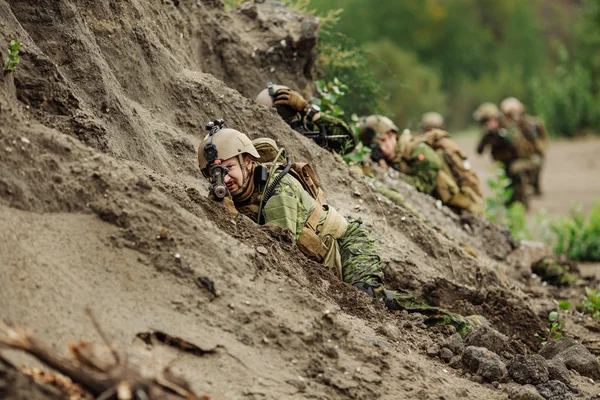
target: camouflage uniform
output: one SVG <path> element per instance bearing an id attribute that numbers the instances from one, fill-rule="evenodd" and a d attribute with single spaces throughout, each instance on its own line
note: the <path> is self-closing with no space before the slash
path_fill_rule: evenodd
<path id="1" fill-rule="evenodd" d="M 427 144 L 423 142 L 419 142 L 413 145 L 412 149 L 406 149 L 402 147 L 401 140 L 398 140 L 395 157 L 390 161 L 392 167 L 406 175 L 401 178 L 421 192 L 432 195 L 436 187 L 437 176 L 442 168 L 442 162 L 436 152 Z"/>
<path id="2" fill-rule="evenodd" d="M 351 152 L 356 146 L 358 140 L 346 123 L 340 119 L 334 117 L 321 112 L 319 118 L 313 122 L 307 123 L 307 127 L 311 131 L 320 133 L 322 129 L 326 138 L 317 137 L 313 139 L 320 145 L 330 151 L 334 151 L 342 155 Z M 349 140 L 337 139 L 327 140 L 327 136 L 341 136 L 349 136 Z M 294 123 L 292 123 L 292 127 L 300 133 L 302 134 L 306 133 L 302 125 L 295 127 Z"/>
<path id="3" fill-rule="evenodd" d="M 545 126 L 541 120 L 533 116 L 525 115 L 517 122 L 517 124 L 524 137 L 529 141 L 531 146 L 533 146 L 531 158 L 536 170 L 532 171 L 531 182 L 536 194 L 541 194 L 540 181 L 540 177 L 548 144 L 548 136 Z"/>
<path id="4" fill-rule="evenodd" d="M 477 147 L 477 153 L 482 154 L 488 146 L 490 148 L 493 159 L 502 163 L 505 169 L 507 175 L 511 181 L 510 186 L 513 190 L 513 195 L 509 202 L 519 201 L 526 206 L 528 205 L 526 187 L 529 181 L 529 177 L 535 169 L 535 166 L 531 159 L 534 149 L 532 145 L 524 136 L 521 132 L 515 122 L 503 121 L 500 128 L 494 131 L 484 131 L 484 134 Z"/>
<path id="5" fill-rule="evenodd" d="M 350 220 L 344 233 L 336 240 L 342 268 L 335 273 L 345 282 L 356 286 L 374 297 L 383 298 L 387 307 L 393 310 L 403 310 L 422 313 L 428 317 L 426 323 L 433 325 L 438 323 L 454 325 L 463 336 L 469 333 L 471 328 L 468 322 L 460 316 L 454 315 L 436 307 L 431 307 L 415 298 L 406 292 L 399 290 L 386 290 L 384 286 L 384 278 L 381 259 L 377 252 L 374 239 L 370 235 L 368 231 L 361 226 L 361 222 Z M 264 207 L 262 223 L 276 225 L 293 233 L 296 240 L 300 237 L 309 217 L 317 204 L 316 200 L 303 188 L 301 183 L 291 175 L 287 174 L 283 177 Z M 244 200 L 233 198 L 237 211 L 257 222 L 261 195 L 256 192 Z M 323 229 L 329 213 L 336 212 L 332 207 L 322 206 L 323 210 L 316 228 L 317 234 Z M 279 175 L 281 171 L 276 171 L 269 179 L 268 187 L 274 178 Z"/>

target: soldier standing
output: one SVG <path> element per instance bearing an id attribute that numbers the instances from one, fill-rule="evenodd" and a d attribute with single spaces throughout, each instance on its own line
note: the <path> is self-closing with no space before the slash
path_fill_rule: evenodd
<path id="1" fill-rule="evenodd" d="M 545 157 L 545 153 L 548 145 L 548 135 L 544 124 L 539 118 L 525 114 L 525 107 L 516 97 L 510 97 L 503 100 L 500 107 L 506 121 L 511 122 L 516 124 L 523 135 L 530 143 L 533 147 L 533 153 L 531 158 L 535 168 L 531 177 L 530 181 L 534 189 L 534 194 L 541 195 L 540 177 Z"/>
<path id="2" fill-rule="evenodd" d="M 517 200 L 528 207 L 527 185 L 535 167 L 530 157 L 533 152 L 533 146 L 522 134 L 515 123 L 504 119 L 499 108 L 494 103 L 482 103 L 473 114 L 473 118 L 482 126 L 483 135 L 477 147 L 477 153 L 482 154 L 489 146 L 493 160 L 502 163 L 506 173 L 511 182 L 510 187 L 513 192 L 509 204 Z"/>

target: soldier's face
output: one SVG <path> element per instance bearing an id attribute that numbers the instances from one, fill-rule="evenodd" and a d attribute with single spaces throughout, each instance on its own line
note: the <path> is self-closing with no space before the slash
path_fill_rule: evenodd
<path id="1" fill-rule="evenodd" d="M 486 123 L 485 126 L 488 131 L 495 131 L 499 129 L 500 127 L 499 119 L 491 117 L 493 118 L 489 118 Z"/>
<path id="2" fill-rule="evenodd" d="M 377 139 L 381 148 L 382 153 L 385 158 L 388 159 L 392 158 L 395 154 L 396 144 L 397 146 L 397 134 L 391 131 L 379 136 Z"/>
<path id="3" fill-rule="evenodd" d="M 240 165 L 238 157 L 236 156 L 223 161 L 223 165 L 228 169 L 228 173 L 225 178 L 224 181 L 230 193 L 235 193 L 243 188 L 244 181 L 244 177 L 247 176 L 248 171 L 251 164 L 251 159 L 249 155 L 244 158 L 244 165 Z"/>

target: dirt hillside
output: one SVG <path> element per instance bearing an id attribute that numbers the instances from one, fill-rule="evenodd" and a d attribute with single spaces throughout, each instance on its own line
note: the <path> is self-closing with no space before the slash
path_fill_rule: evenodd
<path id="1" fill-rule="evenodd" d="M 0 0 L 0 36 L 5 44 L 11 34 L 22 41 L 22 59 L 15 73 L 0 76 L 0 272 L 0 320 L 32 328 L 41 342 L 64 354 L 68 343 L 83 338 L 100 341 L 83 310 L 88 305 L 130 361 L 157 372 L 170 363 L 173 370 L 189 380 L 196 392 L 218 399 L 343 398 L 502 399 L 521 387 L 505 378 L 482 383 L 481 377 L 433 357 L 435 348 L 454 332 L 450 329 L 426 329 L 419 316 L 387 312 L 383 306 L 337 280 L 331 271 L 306 259 L 280 231 L 239 221 L 206 198 L 207 185 L 197 169 L 196 152 L 206 122 L 219 117 L 252 137 L 271 136 L 298 158 L 313 164 L 331 204 L 350 217 L 362 219 L 378 241 L 390 287 L 403 287 L 431 302 L 466 315 L 479 313 L 508 338 L 513 353 L 530 354 L 541 347 L 533 333 L 542 333 L 556 292 L 529 279 L 529 263 L 548 250 L 518 247 L 504 230 L 474 216 L 460 218 L 406 185 L 397 184 L 398 191 L 425 217 L 420 219 L 378 195 L 339 159 L 289 129 L 275 113 L 249 100 L 271 79 L 310 92 L 319 22 L 274 3 L 248 4 L 227 13 L 220 1 L 76 1 Z M 192 354 L 154 340 L 151 345 L 139 339 L 152 331 L 180 337 L 203 349 L 202 355 Z M 586 399 L 600 392 L 588 379 L 572 372 L 573 395 Z M 10 362 L 34 365 L 34 361 L 13 352 L 1 352 Z M 200 284 L 206 278 L 215 283 L 217 297 Z M 576 339 L 599 338 L 581 328 Z M 9 398 L 23 398 L 13 394 L 2 383 L 0 391 Z M 5 384 L 5 368 L 2 362 L 0 382 Z M 53 394 L 43 390 L 38 398 Z"/>

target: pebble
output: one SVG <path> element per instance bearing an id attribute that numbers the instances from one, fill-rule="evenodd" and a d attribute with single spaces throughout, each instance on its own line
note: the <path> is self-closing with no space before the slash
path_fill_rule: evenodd
<path id="1" fill-rule="evenodd" d="M 21 142 L 28 144 L 30 144 L 30 140 L 29 139 L 25 137 L 21 137 Z"/>
<path id="2" fill-rule="evenodd" d="M 258 246 L 256 249 L 257 252 L 261 254 L 266 255 L 268 254 L 268 250 L 264 247 L 262 246 Z"/>

